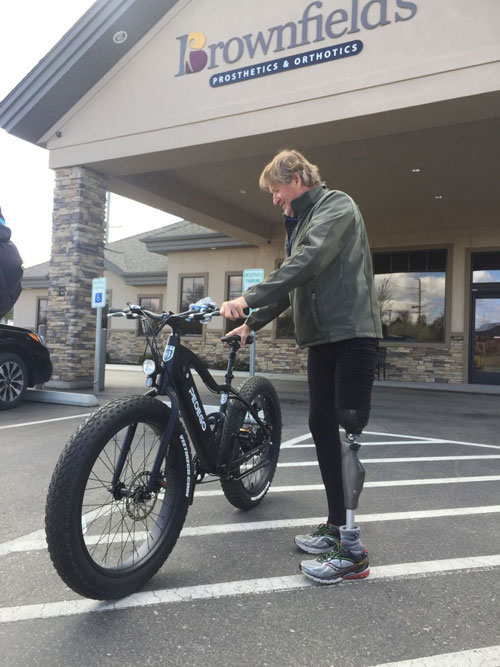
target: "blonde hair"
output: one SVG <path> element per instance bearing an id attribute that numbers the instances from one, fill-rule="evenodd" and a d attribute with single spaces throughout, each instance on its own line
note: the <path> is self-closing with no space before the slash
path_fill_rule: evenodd
<path id="1" fill-rule="evenodd" d="M 259 185 L 262 190 L 268 190 L 271 185 L 278 182 L 286 184 L 290 183 L 295 172 L 301 177 L 303 184 L 309 187 L 320 185 L 321 179 L 318 167 L 307 160 L 300 152 L 290 149 L 285 149 L 276 154 L 272 161 L 267 164 L 260 175 Z"/>

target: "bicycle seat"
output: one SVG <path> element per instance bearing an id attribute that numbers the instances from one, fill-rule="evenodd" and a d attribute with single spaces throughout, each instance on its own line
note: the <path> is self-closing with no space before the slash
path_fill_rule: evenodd
<path id="1" fill-rule="evenodd" d="M 242 338 L 238 335 L 229 335 L 222 337 L 220 340 L 227 343 L 231 345 L 231 344 L 240 343 Z M 252 344 L 254 341 L 254 337 L 255 336 L 251 335 L 247 337 L 246 342 L 247 345 Z"/>

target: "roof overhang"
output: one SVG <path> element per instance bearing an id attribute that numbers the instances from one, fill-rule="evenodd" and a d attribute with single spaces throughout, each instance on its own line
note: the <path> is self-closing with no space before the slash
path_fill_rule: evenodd
<path id="1" fill-rule="evenodd" d="M 49 279 L 48 275 L 44 276 L 36 276 L 23 278 L 21 284 L 23 289 L 48 289 L 49 285 Z"/>
<path id="2" fill-rule="evenodd" d="M 55 46 L 0 104 L 0 126 L 9 133 L 33 143 L 39 143 L 42 136 L 70 109 L 179 1 L 177 0 L 97 0 Z M 127 33 L 124 42 L 119 38 Z"/>
<path id="3" fill-rule="evenodd" d="M 125 284 L 137 286 L 148 285 L 156 285 L 167 286 L 167 272 L 159 272 L 157 273 L 127 273 L 122 275 Z"/>
<path id="4" fill-rule="evenodd" d="M 147 238 L 140 240 L 146 244 L 147 250 L 158 254 L 167 255 L 174 252 L 192 251 L 201 250 L 225 248 L 235 248 L 252 247 L 252 245 L 231 237 L 215 233 L 210 234 L 168 237 L 170 236 Z"/>

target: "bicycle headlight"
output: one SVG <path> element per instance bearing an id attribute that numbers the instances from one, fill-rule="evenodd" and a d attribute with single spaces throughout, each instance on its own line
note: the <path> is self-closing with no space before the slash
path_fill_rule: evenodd
<path id="1" fill-rule="evenodd" d="M 143 363 L 142 367 L 144 372 L 147 377 L 151 376 L 155 373 L 156 369 L 156 365 L 154 360 L 152 359 L 146 359 Z"/>

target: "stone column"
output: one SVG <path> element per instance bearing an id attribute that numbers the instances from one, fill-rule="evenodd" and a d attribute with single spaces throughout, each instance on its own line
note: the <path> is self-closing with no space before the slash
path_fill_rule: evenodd
<path id="1" fill-rule="evenodd" d="M 53 376 L 48 386 L 65 389 L 92 387 L 94 371 L 95 333 L 96 312 L 91 307 L 92 278 L 104 276 L 104 227 L 106 192 L 106 178 L 100 174 L 82 167 L 73 167 L 56 170 L 53 215 L 52 244 L 49 280 L 47 330 L 47 341 L 54 367 Z"/>

